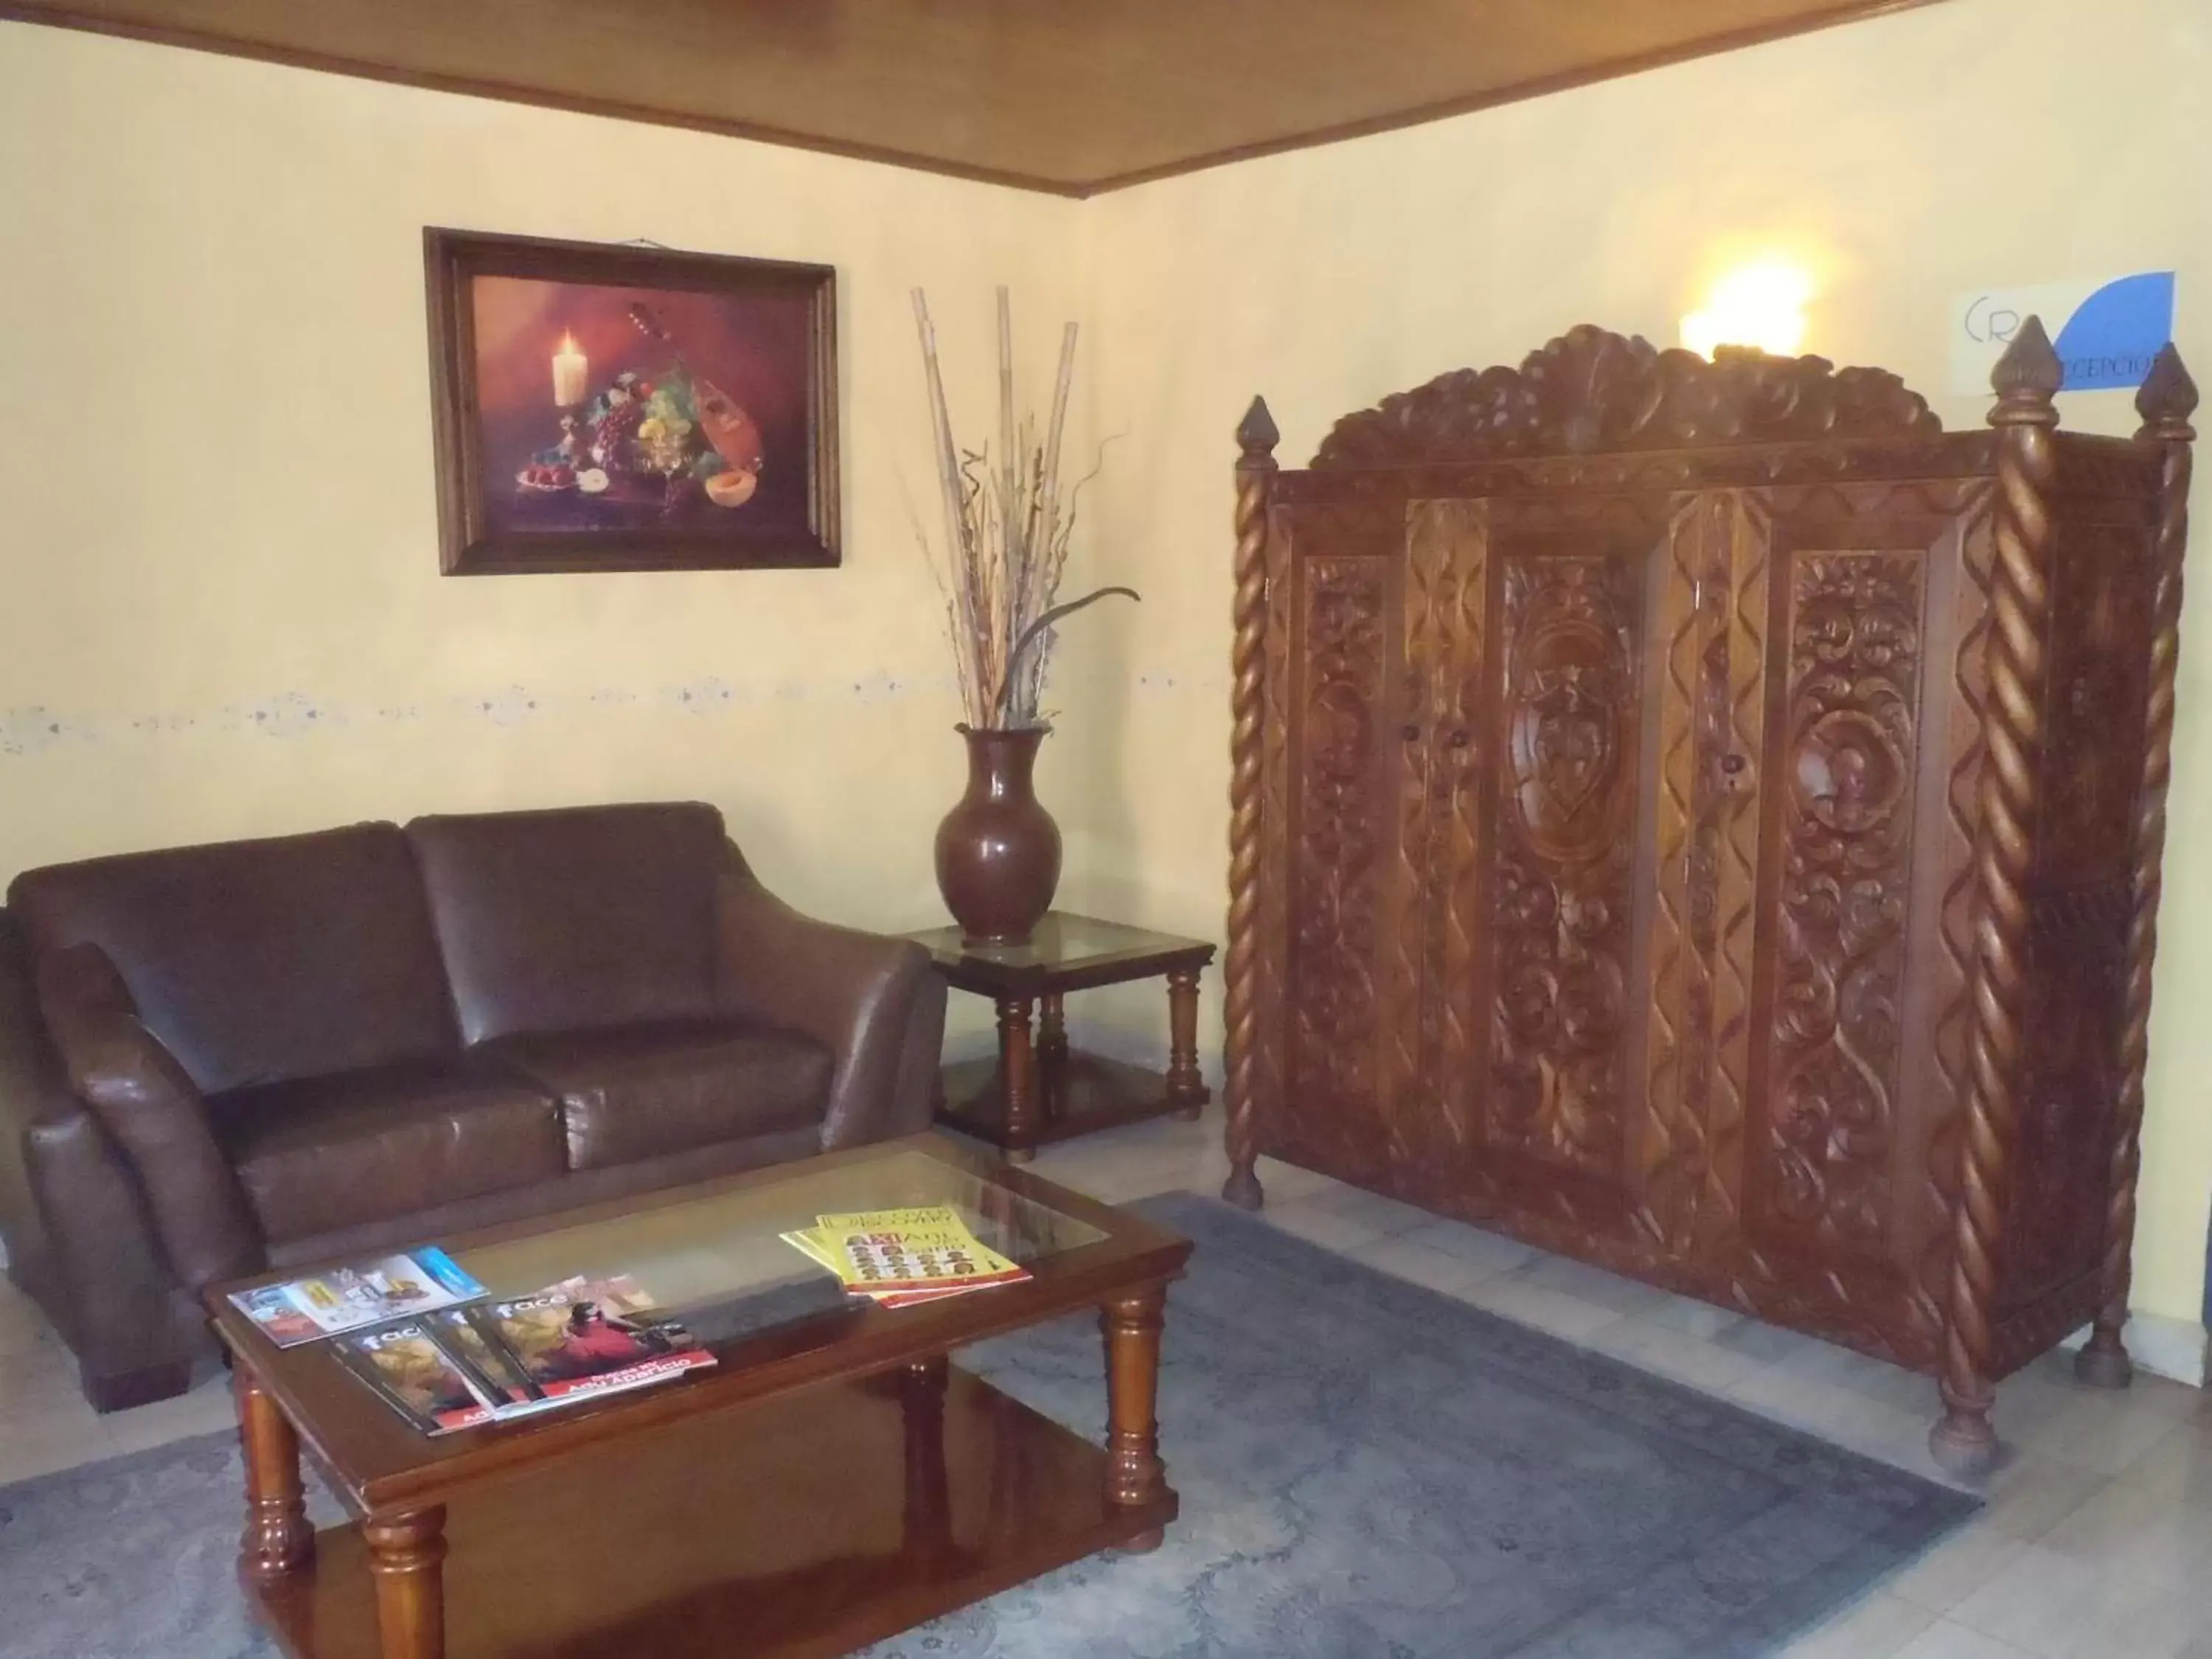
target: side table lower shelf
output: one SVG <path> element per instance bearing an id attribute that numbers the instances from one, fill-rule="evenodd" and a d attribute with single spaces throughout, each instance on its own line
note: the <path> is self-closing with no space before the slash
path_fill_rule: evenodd
<path id="1" fill-rule="evenodd" d="M 1003 1148 L 1016 1162 L 1033 1154 L 1034 1148 L 1109 1127 L 1166 1115 L 1195 1121 L 1210 1095 L 1203 1085 L 1073 1049 L 1048 1050 L 1036 1058 L 1037 1107 L 1018 1124 L 1010 1123 L 1003 1064 L 994 1056 L 947 1065 L 940 1074 L 938 1121 Z"/>
<path id="2" fill-rule="evenodd" d="M 1176 1518 L 1176 1495 L 1131 1508 L 1109 1502 L 1108 1453 L 956 1367 L 939 1394 L 896 1374 L 819 1388 L 688 1425 L 619 1456 L 585 1455 L 453 1504 L 447 1523 L 444 1601 L 448 1659 L 832 1659 L 1103 1549 L 1144 1539 Z M 378 1612 L 366 1545 L 356 1526 L 319 1532 L 313 1565 L 246 1591 L 291 1659 L 380 1659 Z"/>

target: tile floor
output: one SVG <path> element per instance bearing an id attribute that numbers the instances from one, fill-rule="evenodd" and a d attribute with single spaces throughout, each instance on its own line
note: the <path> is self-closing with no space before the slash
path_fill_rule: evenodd
<path id="1" fill-rule="evenodd" d="M 2118 1395 L 2076 1388 L 2062 1356 L 2007 1382 L 1997 1418 L 2010 1454 L 1988 1485 L 1989 1508 L 1972 1522 L 1787 1650 L 1789 1659 L 2212 1659 L 2212 1395 L 2147 1376 Z M 1617 1278 L 1281 1164 L 1262 1163 L 1270 1223 L 1388 1272 L 1680 1380 L 1877 1457 L 1932 1475 L 1923 1443 L 1935 1397 L 1929 1381 L 1838 1348 Z M 228 1425 L 230 1405 L 221 1382 L 210 1379 L 183 1398 L 101 1419 L 81 1401 L 67 1352 L 20 1295 L 0 1281 L 0 1484 Z M 1150 1124 L 1071 1143 L 1042 1155 L 1037 1170 L 1115 1202 L 1182 1188 L 1215 1193 L 1226 1170 L 1212 1118 L 1203 1125 Z"/>

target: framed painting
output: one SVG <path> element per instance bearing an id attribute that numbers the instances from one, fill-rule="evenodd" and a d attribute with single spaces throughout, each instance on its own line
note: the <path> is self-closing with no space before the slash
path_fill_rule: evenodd
<path id="1" fill-rule="evenodd" d="M 429 228 L 425 241 L 442 568 L 447 574 L 834 566 L 840 562 L 834 269 L 829 266 Z"/>

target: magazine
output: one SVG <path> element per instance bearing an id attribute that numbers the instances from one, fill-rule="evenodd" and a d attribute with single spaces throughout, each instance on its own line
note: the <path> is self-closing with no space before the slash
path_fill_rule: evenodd
<path id="1" fill-rule="evenodd" d="M 334 1342 L 339 1358 L 406 1419 L 429 1435 L 440 1435 L 492 1420 L 494 1407 L 450 1356 L 425 1322 L 409 1322 L 370 1330 L 341 1334 Z"/>
<path id="2" fill-rule="evenodd" d="M 491 1336 L 480 1327 L 472 1308 L 465 1305 L 441 1310 L 431 1315 L 427 1322 L 433 1335 L 479 1395 L 499 1408 L 526 1403 L 534 1399 L 518 1366 Z"/>
<path id="3" fill-rule="evenodd" d="M 836 1274 L 849 1293 L 866 1296 L 886 1306 L 899 1307 L 1030 1278 L 1027 1270 L 979 1242 L 953 1206 L 940 1205 L 899 1209 L 821 1215 L 813 1228 L 782 1234 L 783 1240 Z"/>
<path id="4" fill-rule="evenodd" d="M 886 1291 L 855 1284 L 845 1285 L 848 1294 L 865 1297 L 886 1308 L 907 1307 L 955 1296 L 981 1286 L 961 1284 L 910 1291 Z M 782 1233 L 778 1237 L 843 1281 L 839 1259 L 809 1231 L 803 1230 Z"/>
<path id="5" fill-rule="evenodd" d="M 564 1296 L 574 1301 L 592 1301 L 608 1313 L 625 1316 L 655 1312 L 659 1304 L 629 1274 L 617 1274 L 603 1278 L 572 1277 L 546 1288 L 539 1294 Z"/>
<path id="6" fill-rule="evenodd" d="M 837 1261 L 840 1277 L 848 1285 L 872 1291 L 907 1293 L 1017 1281 L 1030 1277 L 1025 1269 L 980 1243 L 952 1206 L 940 1206 L 820 1216 L 813 1231 Z"/>
<path id="7" fill-rule="evenodd" d="M 465 1310 L 489 1347 L 511 1364 L 510 1383 L 523 1392 L 522 1405 L 560 1401 L 639 1387 L 715 1364 L 715 1357 L 674 1320 L 612 1312 L 598 1302 L 556 1290 L 534 1297 L 489 1302 Z"/>
<path id="8" fill-rule="evenodd" d="M 357 1267 L 343 1268 L 231 1295 L 230 1299 L 280 1349 L 365 1327 L 386 1324 L 400 1316 L 416 1316 L 486 1294 L 484 1287 L 466 1273 L 441 1249 L 423 1248 Z"/>
<path id="9" fill-rule="evenodd" d="M 332 1342 L 341 1360 L 410 1422 L 432 1435 L 536 1413 L 575 1401 L 655 1383 L 715 1364 L 717 1359 L 676 1321 L 653 1314 L 656 1304 L 633 1278 L 620 1275 L 600 1279 L 573 1278 L 530 1297 L 455 1303 L 418 1317 L 340 1334 Z"/>

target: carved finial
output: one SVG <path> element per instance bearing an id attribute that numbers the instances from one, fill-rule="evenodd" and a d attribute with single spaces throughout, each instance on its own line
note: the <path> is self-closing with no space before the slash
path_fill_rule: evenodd
<path id="1" fill-rule="evenodd" d="M 2161 347 L 2136 397 L 2136 407 L 2144 423 L 2138 435 L 2156 441 L 2189 442 L 2196 436 L 2189 420 L 2198 404 L 2198 392 L 2175 346 L 2170 341 Z"/>
<path id="2" fill-rule="evenodd" d="M 2058 419 L 2051 401 L 2063 385 L 2064 369 L 2039 317 L 2031 314 L 2019 328 L 1995 368 L 1990 381 L 1998 400 L 1990 416 L 1990 424 L 1999 426 L 2022 424 L 2053 426 Z"/>
<path id="3" fill-rule="evenodd" d="M 1271 455 L 1279 439 L 1279 433 L 1262 396 L 1255 396 L 1237 428 L 1236 436 L 1246 461 L 1256 460 Z"/>

